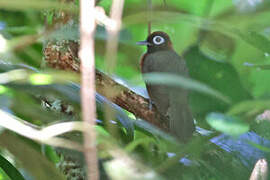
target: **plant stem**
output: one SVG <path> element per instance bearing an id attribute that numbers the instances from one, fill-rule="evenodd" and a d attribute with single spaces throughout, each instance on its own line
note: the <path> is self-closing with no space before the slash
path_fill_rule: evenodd
<path id="1" fill-rule="evenodd" d="M 84 132 L 84 150 L 86 161 L 88 167 L 87 169 L 88 179 L 95 180 L 99 179 L 98 160 L 97 156 L 96 143 L 96 134 L 94 126 L 95 126 L 96 116 L 95 91 L 95 65 L 94 42 L 94 37 L 96 25 L 95 22 L 95 0 L 80 0 L 80 42 L 81 42 L 79 55 L 81 60 L 81 79 L 82 77 L 81 93 L 82 113 L 83 121 L 90 125 L 88 129 Z"/>

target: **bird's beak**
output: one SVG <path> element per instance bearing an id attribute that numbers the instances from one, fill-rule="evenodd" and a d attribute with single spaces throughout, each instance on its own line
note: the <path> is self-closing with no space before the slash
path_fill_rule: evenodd
<path id="1" fill-rule="evenodd" d="M 150 43 L 145 40 L 146 41 L 140 41 L 136 42 L 136 45 L 151 45 L 151 43 Z"/>

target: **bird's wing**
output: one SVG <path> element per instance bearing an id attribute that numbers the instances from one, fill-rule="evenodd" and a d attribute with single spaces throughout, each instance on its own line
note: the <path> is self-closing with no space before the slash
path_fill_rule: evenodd
<path id="1" fill-rule="evenodd" d="M 180 139 L 184 141 L 188 139 L 192 134 L 195 129 L 193 118 L 189 107 L 188 100 L 188 91 L 185 89 L 177 87 L 178 88 L 162 86 L 162 88 L 159 87 L 160 91 L 165 95 L 157 97 L 155 97 L 159 99 L 155 101 L 160 103 L 167 102 L 166 108 L 167 113 L 170 118 L 170 129 L 171 133 L 175 135 Z M 152 65 L 147 70 L 152 72 L 171 73 L 177 75 L 188 77 L 188 70 L 185 62 L 176 52 L 172 51 L 161 51 L 156 53 L 152 57 L 151 55 L 147 58 L 148 64 Z M 159 107 L 164 107 L 163 103 L 161 106 Z"/>
<path id="2" fill-rule="evenodd" d="M 187 69 L 185 60 L 181 57 L 174 51 L 173 50 L 170 50 L 166 51 L 161 51 L 148 55 L 147 56 L 147 61 L 151 61 L 148 63 L 147 62 L 148 66 L 151 64 L 151 67 L 147 67 L 147 68 L 151 68 L 149 70 L 154 72 L 158 72 L 171 73 L 184 76 L 188 76 L 188 69 Z"/>

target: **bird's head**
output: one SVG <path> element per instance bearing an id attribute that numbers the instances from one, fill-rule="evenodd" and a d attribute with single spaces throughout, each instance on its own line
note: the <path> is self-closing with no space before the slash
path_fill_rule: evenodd
<path id="1" fill-rule="evenodd" d="M 140 41 L 136 43 L 139 45 L 147 45 L 147 51 L 148 53 L 152 53 L 158 51 L 167 50 L 172 49 L 172 44 L 170 39 L 168 35 L 164 32 L 160 31 L 157 31 L 150 34 L 145 41 Z"/>

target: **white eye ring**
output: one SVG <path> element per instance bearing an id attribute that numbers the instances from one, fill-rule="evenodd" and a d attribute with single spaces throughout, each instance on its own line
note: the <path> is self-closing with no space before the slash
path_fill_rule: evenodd
<path id="1" fill-rule="evenodd" d="M 159 45 L 165 42 L 165 39 L 163 37 L 159 36 L 155 36 L 153 39 L 153 43 L 156 45 Z"/>

